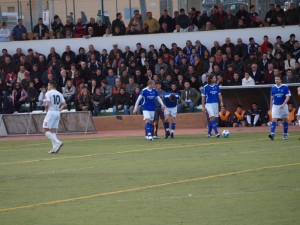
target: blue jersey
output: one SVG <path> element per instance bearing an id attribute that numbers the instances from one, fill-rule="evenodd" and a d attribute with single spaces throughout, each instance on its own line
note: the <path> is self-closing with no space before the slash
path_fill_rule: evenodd
<path id="1" fill-rule="evenodd" d="M 289 89 L 287 85 L 282 84 L 279 86 L 274 85 L 271 89 L 271 97 L 273 97 L 273 104 L 276 105 L 282 105 L 284 102 L 286 98 L 286 96 L 291 96 Z"/>
<path id="2" fill-rule="evenodd" d="M 168 108 L 173 108 L 177 106 L 178 99 L 180 98 L 179 94 L 175 93 L 166 93 L 163 95 L 163 99 L 165 103 L 165 106 Z M 169 96 L 172 94 L 174 94 L 176 98 L 175 101 L 170 101 Z"/>
<path id="3" fill-rule="evenodd" d="M 215 84 L 213 85 L 212 86 L 207 84 L 207 85 L 204 86 L 202 90 L 202 96 L 206 97 L 205 99 L 205 103 L 217 103 L 219 102 L 219 98 L 220 90 L 219 86 Z"/>
<path id="4" fill-rule="evenodd" d="M 144 88 L 140 93 L 140 94 L 143 98 L 143 102 L 141 106 L 143 110 L 148 111 L 155 111 L 156 107 L 156 98 L 159 96 L 157 91 L 154 89 L 149 90 L 148 88 Z"/>

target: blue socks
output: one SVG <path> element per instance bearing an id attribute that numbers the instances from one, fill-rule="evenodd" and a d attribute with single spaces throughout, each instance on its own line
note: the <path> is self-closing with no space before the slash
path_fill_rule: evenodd
<path id="1" fill-rule="evenodd" d="M 276 122 L 272 122 L 271 125 L 270 129 L 270 133 L 274 135 L 276 127 Z"/>
<path id="2" fill-rule="evenodd" d="M 288 132 L 288 122 L 283 122 L 283 135 L 286 136 Z M 273 136 L 274 135 L 276 127 L 276 122 L 273 122 L 271 123 L 270 132 Z"/>
<path id="3" fill-rule="evenodd" d="M 212 128 L 211 121 L 209 121 L 208 124 L 208 135 L 211 135 Z"/>
<path id="4" fill-rule="evenodd" d="M 153 127 L 151 123 L 146 123 L 145 126 L 146 132 L 148 136 L 151 136 L 152 134 L 152 127 Z"/>
<path id="5" fill-rule="evenodd" d="M 288 122 L 284 122 L 283 125 L 283 135 L 287 135 L 288 131 Z"/>
<path id="6" fill-rule="evenodd" d="M 171 126 L 172 133 L 174 133 L 174 131 L 176 127 L 176 123 L 172 123 Z"/>
<path id="7" fill-rule="evenodd" d="M 169 131 L 169 122 L 166 122 L 164 123 L 166 131 Z"/>
<path id="8" fill-rule="evenodd" d="M 214 121 L 210 121 L 212 129 L 214 130 L 215 134 L 218 134 L 218 129 L 217 128 L 216 121 L 212 120 Z"/>

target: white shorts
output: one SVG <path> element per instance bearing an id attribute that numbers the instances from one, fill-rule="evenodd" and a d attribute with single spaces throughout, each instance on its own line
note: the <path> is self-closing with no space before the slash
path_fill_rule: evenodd
<path id="1" fill-rule="evenodd" d="M 280 105 L 273 105 L 272 108 L 272 118 L 279 119 L 287 118 L 289 117 L 288 106 L 286 103 L 283 109 L 280 109 Z"/>
<path id="2" fill-rule="evenodd" d="M 148 119 L 152 121 L 154 120 L 155 111 L 149 111 L 143 110 L 143 112 L 144 120 L 148 120 Z"/>
<path id="3" fill-rule="evenodd" d="M 218 112 L 219 114 L 218 103 L 207 103 L 206 102 L 205 107 L 210 118 L 211 117 L 219 117 Z"/>
<path id="4" fill-rule="evenodd" d="M 166 115 L 170 115 L 175 118 L 177 114 L 177 106 L 175 107 L 169 108 L 167 107 L 165 108 L 164 113 Z"/>
<path id="5" fill-rule="evenodd" d="M 60 117 L 60 112 L 58 111 L 48 111 L 44 119 L 43 124 L 43 128 L 52 129 L 58 129 L 59 125 Z"/>

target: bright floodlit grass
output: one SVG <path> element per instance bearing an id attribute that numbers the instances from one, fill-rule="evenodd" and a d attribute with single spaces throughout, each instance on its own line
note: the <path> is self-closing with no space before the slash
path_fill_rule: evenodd
<path id="1" fill-rule="evenodd" d="M 236 225 L 295 225 L 300 223 L 300 158 L 299 133 L 290 133 L 289 140 L 284 141 L 280 135 L 276 136 L 274 141 L 269 140 L 266 133 L 256 133 L 254 134 L 231 134 L 229 138 L 207 139 L 205 135 L 179 136 L 172 140 L 159 139 L 152 142 L 146 141 L 141 137 L 84 139 L 67 139 L 59 154 L 51 155 L 47 154 L 50 147 L 48 140 L 40 141 L 1 141 L 0 150 L 0 224 L 7 225 L 157 225 L 187 224 L 192 225 L 217 225 L 221 224 Z"/>

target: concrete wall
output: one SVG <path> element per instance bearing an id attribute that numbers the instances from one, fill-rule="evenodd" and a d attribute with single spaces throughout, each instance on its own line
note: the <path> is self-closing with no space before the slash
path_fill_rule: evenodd
<path id="1" fill-rule="evenodd" d="M 233 43 L 236 43 L 237 38 L 241 37 L 247 44 L 249 37 L 254 37 L 257 43 L 261 44 L 263 40 L 263 35 L 268 35 L 271 43 L 275 43 L 276 36 L 281 35 L 283 41 L 288 40 L 291 33 L 295 34 L 298 40 L 300 36 L 300 30 L 299 26 L 287 26 L 283 28 L 279 27 L 251 28 L 244 29 L 226 30 L 207 31 L 188 33 L 150 34 L 152 35 L 133 35 L 114 37 L 99 37 L 88 39 L 78 38 L 80 39 L 67 39 L 33 41 L 19 42 L 0 43 L 0 49 L 4 48 L 8 49 L 9 53 L 11 54 L 15 53 L 16 48 L 21 47 L 25 52 L 29 48 L 47 55 L 51 47 L 55 47 L 57 52 L 61 54 L 65 51 L 66 45 L 70 45 L 73 51 L 78 52 L 79 47 L 84 47 L 87 51 L 88 45 L 93 44 L 96 49 L 101 51 L 104 48 L 110 50 L 113 44 L 118 43 L 120 49 L 124 50 L 125 46 L 129 45 L 131 49 L 135 50 L 135 45 L 139 42 L 147 49 L 150 44 L 154 44 L 157 50 L 163 42 L 169 47 L 171 47 L 171 43 L 175 42 L 180 46 L 185 46 L 186 40 L 190 39 L 193 43 L 197 40 L 199 40 L 210 49 L 213 45 L 213 41 L 218 40 L 222 45 L 224 42 L 226 37 L 230 37 Z"/>
<path id="2" fill-rule="evenodd" d="M 125 115 L 120 117 L 112 116 L 105 116 L 93 117 L 96 127 L 97 131 L 103 131 L 126 130 L 143 130 L 144 128 L 143 115 Z M 205 114 L 203 113 L 183 113 L 177 114 L 176 121 L 176 126 L 182 129 L 199 128 L 205 128 L 207 124 Z M 161 121 L 159 123 L 159 128 L 163 130 L 163 125 Z"/>

